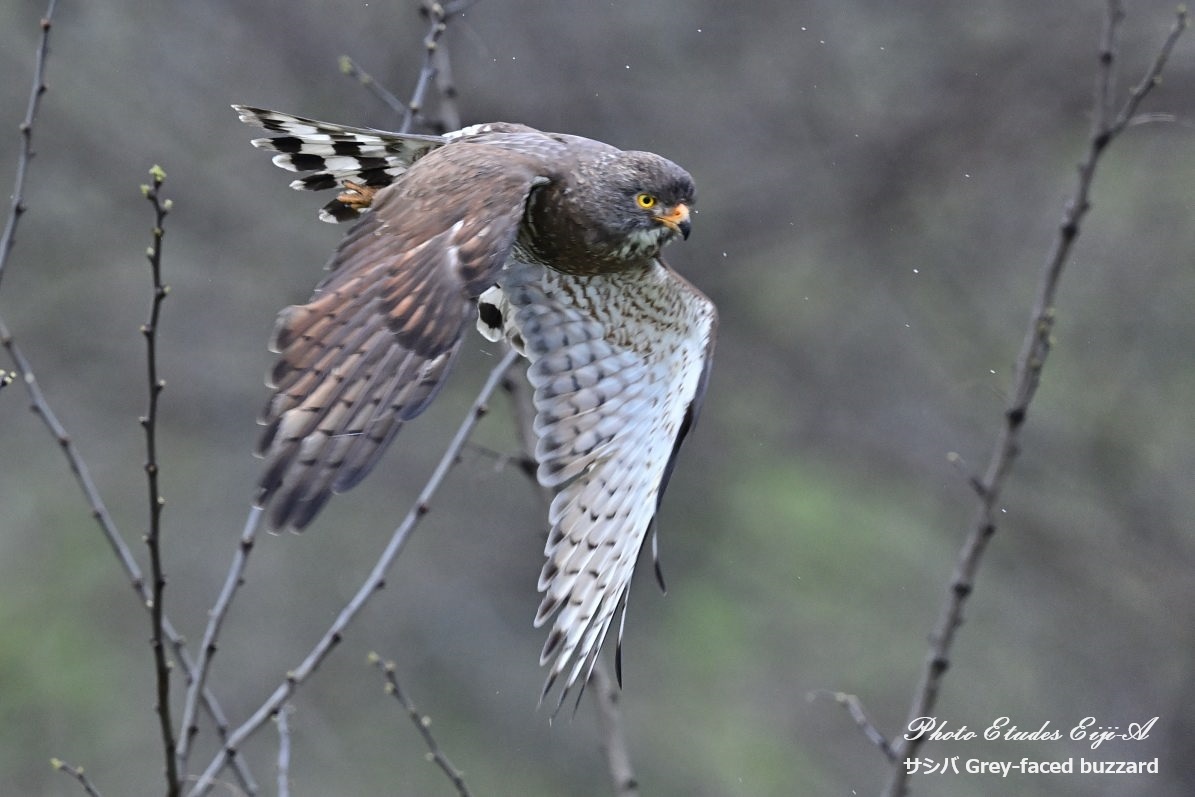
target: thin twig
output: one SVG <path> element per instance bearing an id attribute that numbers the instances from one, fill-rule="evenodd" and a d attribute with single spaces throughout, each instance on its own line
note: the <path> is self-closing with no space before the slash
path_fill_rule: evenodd
<path id="1" fill-rule="evenodd" d="M 169 293 L 169 287 L 162 282 L 161 270 L 165 219 L 171 209 L 172 200 L 161 198 L 160 190 L 166 175 L 158 165 L 150 170 L 152 184 L 142 186 L 142 192 L 154 208 L 155 218 L 151 245 L 147 252 L 153 283 L 153 292 L 149 320 L 140 327 L 146 342 L 146 359 L 148 394 L 146 414 L 139 419 L 146 438 L 146 460 L 144 468 L 147 477 L 149 510 L 149 527 L 144 539 L 150 553 L 152 642 L 155 666 L 157 706 L 165 756 L 165 773 L 168 797 L 177 797 L 181 789 L 175 754 L 176 743 L 170 709 L 170 676 L 171 666 L 163 637 L 165 580 L 161 554 L 161 514 L 164 503 L 159 484 L 160 468 L 157 455 L 157 431 L 158 401 L 166 383 L 158 375 L 157 350 L 157 331 L 159 327 L 162 303 Z"/>
<path id="2" fill-rule="evenodd" d="M 1020 434 L 1052 343 L 1052 331 L 1055 318 L 1054 299 L 1061 275 L 1090 204 L 1089 197 L 1096 168 L 1106 147 L 1124 130 L 1142 100 L 1155 85 L 1178 38 L 1187 26 L 1186 10 L 1179 7 L 1174 25 L 1142 81 L 1131 90 L 1118 115 L 1111 119 L 1116 56 L 1123 13 L 1119 0 L 1109 0 L 1105 27 L 1101 43 L 1095 90 L 1093 124 L 1086 155 L 1080 166 L 1074 195 L 1067 207 L 1043 274 L 1014 374 L 1010 399 L 990 461 L 977 490 L 980 505 L 962 548 L 938 619 L 931 636 L 931 643 L 905 728 L 917 718 L 932 715 L 955 635 L 961 623 L 964 604 L 971 593 L 982 556 L 996 529 L 996 519 L 1004 482 L 1020 446 Z M 896 749 L 895 766 L 884 793 L 888 797 L 902 797 L 906 792 L 909 773 L 902 761 L 914 757 L 925 736 L 900 734 Z"/>
<path id="3" fill-rule="evenodd" d="M 227 740 L 230 724 L 214 694 L 209 687 L 204 686 L 201 692 L 201 696 L 204 707 L 212 720 L 219 740 L 223 743 Z M 197 668 L 186 647 L 186 641 L 173 627 L 167 618 L 164 627 L 178 661 L 182 664 L 190 684 L 197 679 Z M 238 756 L 232 763 L 232 767 L 239 783 L 246 794 L 257 794 L 258 786 L 245 760 Z M 180 779 L 183 772 L 180 768 Z"/>
<path id="4" fill-rule="evenodd" d="M 288 704 L 282 707 L 275 715 L 275 722 L 279 739 L 277 762 L 277 791 L 278 797 L 289 797 L 290 736 L 288 717 L 292 707 Z"/>
<path id="5" fill-rule="evenodd" d="M 895 762 L 897 758 L 897 753 L 888 739 L 878 728 L 867 713 L 858 697 L 852 694 L 822 690 L 816 690 L 809 693 L 808 698 L 812 700 L 822 697 L 829 697 L 847 710 L 856 725 L 873 744 L 891 761 Z"/>
<path id="6" fill-rule="evenodd" d="M 244 582 L 244 574 L 250 554 L 255 544 L 256 534 L 263 511 L 261 507 L 254 506 L 250 510 L 240 538 L 238 548 L 226 577 L 224 584 L 211 611 L 203 636 L 193 676 L 189 683 L 184 702 L 177 754 L 177 764 L 179 773 L 186 773 L 191 746 L 198 733 L 197 708 L 200 697 L 204 692 L 213 657 L 217 650 L 217 639 L 237 591 Z"/>
<path id="7" fill-rule="evenodd" d="M 438 115 L 435 132 L 440 133 L 457 130 L 463 126 L 457 100 L 457 91 L 452 71 L 447 42 L 441 39 L 434 53 L 435 81 L 439 98 Z"/>
<path id="8" fill-rule="evenodd" d="M 604 662 L 598 659 L 592 669 L 589 679 L 597 712 L 602 746 L 607 759 L 607 767 L 616 797 L 639 797 L 638 783 L 630 757 L 620 705 L 620 689 L 609 673 Z"/>
<path id="9" fill-rule="evenodd" d="M 1162 72 L 1177 42 L 1190 23 L 1186 6 L 1180 5 L 1176 11 L 1176 18 L 1157 55 L 1140 82 L 1131 89 L 1128 97 L 1117 117 L 1108 129 L 1110 136 L 1116 136 L 1135 120 L 1138 107 L 1147 94 L 1159 84 Z M 1110 4 L 1119 6 L 1115 1 Z"/>
<path id="10" fill-rule="evenodd" d="M 631 759 L 619 702 L 620 694 L 619 688 L 609 673 L 604 660 L 597 658 L 588 679 L 597 712 L 601 744 L 606 757 L 608 771 L 617 797 L 636 797 L 638 793 L 638 782 Z M 552 490 L 540 484 L 537 478 L 534 455 L 537 439 L 533 428 L 534 408 L 524 380 L 508 375 L 503 384 L 503 390 L 508 394 L 522 454 L 518 460 L 541 500 L 546 516 L 554 495 Z"/>
<path id="11" fill-rule="evenodd" d="M 48 403 L 32 365 L 14 339 L 4 320 L 0 317 L 0 343 L 7 351 L 25 387 L 31 402 L 30 407 L 48 429 L 64 454 L 95 520 L 130 578 L 134 589 L 141 601 L 147 608 L 152 601 L 152 597 L 145 585 L 143 575 L 131 551 L 125 543 L 101 497 L 86 464 L 68 433 Z"/>
<path id="12" fill-rule="evenodd" d="M 9 256 L 15 242 L 15 233 L 20 217 L 25 211 L 23 195 L 29 164 L 33 156 L 32 145 L 33 128 L 42 95 L 46 92 L 45 69 L 49 46 L 49 38 L 57 0 L 49 0 L 46 11 L 40 22 L 41 35 L 35 59 L 33 80 L 25 116 L 19 128 L 21 140 L 14 184 L 10 200 L 10 209 L 4 230 L 0 237 L 0 279 L 2 279 Z"/>
<path id="13" fill-rule="evenodd" d="M 385 87 L 376 80 L 349 56 L 343 54 L 339 59 L 339 67 L 342 74 L 355 79 L 368 90 L 386 106 L 393 111 L 398 118 L 402 118 L 406 108 L 403 102 Z"/>
<path id="14" fill-rule="evenodd" d="M 70 776 L 78 782 L 89 797 L 101 797 L 101 794 L 90 781 L 86 776 L 83 767 L 77 767 L 73 766 L 68 763 L 56 758 L 51 758 L 51 765 L 57 770 L 65 773 Z"/>
<path id="15" fill-rule="evenodd" d="M 385 691 L 395 697 L 406 712 L 412 723 L 420 734 L 428 750 L 428 756 L 444 773 L 456 789 L 460 797 L 470 797 L 470 793 L 464 780 L 463 775 L 452 763 L 442 751 L 430 729 L 431 723 L 430 717 L 421 713 L 406 695 L 396 677 L 396 666 L 394 662 L 384 660 L 376 652 L 370 652 L 368 661 L 382 671 L 385 682 Z"/>
<path id="16" fill-rule="evenodd" d="M 479 0 L 459 0 L 441 3 L 434 0 L 421 0 L 420 14 L 429 20 L 429 26 L 423 41 L 425 52 L 419 75 L 409 101 L 405 103 L 378 81 L 350 56 L 343 55 L 338 59 L 341 73 L 356 80 L 379 99 L 400 120 L 397 133 L 410 132 L 422 113 L 428 90 L 434 80 L 440 95 L 442 117 L 436 127 L 443 128 L 437 132 L 454 130 L 460 126 L 460 116 L 455 103 L 456 91 L 452 82 L 447 53 L 442 41 L 450 17 L 474 5 Z"/>
<path id="17" fill-rule="evenodd" d="M 436 0 L 422 0 L 421 12 L 429 21 L 429 29 L 423 40 L 425 51 L 424 59 L 418 79 L 404 113 L 399 132 L 410 132 L 417 118 L 422 114 L 427 92 L 438 71 L 438 59 L 436 54 L 440 39 L 447 28 L 447 20 L 451 15 L 467 9 L 473 2 L 441 3 Z"/>
<path id="18" fill-rule="evenodd" d="M 229 734 L 221 749 L 201 775 L 189 794 L 195 797 L 207 793 L 214 784 L 214 779 L 239 749 L 241 744 L 285 704 L 299 687 L 318 667 L 341 639 L 344 631 L 376 591 L 384 587 L 387 572 L 418 522 L 430 509 L 431 500 L 446 476 L 456 462 L 462 449 L 480 418 L 487 412 L 487 402 L 519 354 L 510 349 L 492 370 L 434 471 L 401 524 L 397 528 L 369 574 L 356 593 L 304 659 L 245 722 Z"/>

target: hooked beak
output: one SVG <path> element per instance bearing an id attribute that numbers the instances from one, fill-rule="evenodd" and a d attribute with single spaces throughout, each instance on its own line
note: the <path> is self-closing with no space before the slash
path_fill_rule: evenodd
<path id="1" fill-rule="evenodd" d="M 690 216 L 690 211 L 686 203 L 679 203 L 672 208 L 655 216 L 655 220 L 680 234 L 686 241 L 691 231 Z"/>

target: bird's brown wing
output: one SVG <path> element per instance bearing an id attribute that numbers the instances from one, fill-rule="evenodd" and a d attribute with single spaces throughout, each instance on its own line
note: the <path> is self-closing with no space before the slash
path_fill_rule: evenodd
<path id="1" fill-rule="evenodd" d="M 461 333 L 473 313 L 473 299 L 494 281 L 514 243 L 530 191 L 548 179 L 543 163 L 530 155 L 482 143 L 437 148 L 411 166 L 403 177 L 377 194 L 370 212 L 347 235 L 329 263 L 332 270 L 306 305 L 287 307 L 280 315 L 271 347 L 281 355 L 267 382 L 276 390 L 262 416 L 267 427 L 257 450 L 268 462 L 257 496 L 257 505 L 268 508 L 271 528 L 303 529 L 333 493 L 350 489 L 368 473 L 403 423 L 419 414 L 438 393 L 459 349 Z"/>
<path id="2" fill-rule="evenodd" d="M 557 490 L 548 515 L 551 526 L 538 588 L 544 593 L 535 621 L 537 627 L 555 616 L 540 661 L 550 665 L 544 695 L 561 682 L 560 703 L 572 686 L 585 684 L 615 615 L 625 608 L 632 572 L 674 463 L 676 450 L 692 424 L 704 392 L 711 359 L 716 313 L 711 302 L 658 261 L 648 271 L 581 277 L 512 266 L 501 275 L 502 311 L 531 363 L 527 374 L 535 392 L 538 481 Z"/>

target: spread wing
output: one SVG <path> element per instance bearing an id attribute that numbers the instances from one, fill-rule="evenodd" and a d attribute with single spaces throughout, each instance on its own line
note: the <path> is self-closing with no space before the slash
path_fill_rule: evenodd
<path id="1" fill-rule="evenodd" d="M 267 427 L 257 450 L 268 462 L 257 496 L 258 505 L 269 508 L 270 527 L 299 530 L 308 524 L 333 493 L 348 490 L 368 473 L 404 422 L 418 415 L 438 393 L 459 349 L 462 330 L 473 313 L 473 299 L 494 282 L 514 243 L 530 191 L 546 180 L 541 162 L 526 153 L 484 143 L 465 143 L 435 149 L 410 167 L 396 182 L 378 192 L 370 210 L 341 243 L 330 262 L 331 274 L 319 285 L 308 304 L 286 308 L 279 316 L 272 347 L 280 356 L 267 382 L 275 391 L 261 418 Z"/>
<path id="2" fill-rule="evenodd" d="M 558 490 L 548 514 L 551 525 L 539 588 L 544 595 L 535 620 L 537 627 L 556 615 L 540 659 L 551 663 L 544 696 L 559 679 L 563 684 L 557 708 L 573 685 L 586 683 L 616 612 L 624 611 L 634 566 L 675 461 L 675 455 L 700 406 L 711 360 L 716 314 L 712 303 L 665 266 L 657 262 L 649 272 L 582 277 L 512 268 L 503 274 L 501 285 L 513 327 L 531 364 L 527 373 L 534 390 L 539 481 Z"/>

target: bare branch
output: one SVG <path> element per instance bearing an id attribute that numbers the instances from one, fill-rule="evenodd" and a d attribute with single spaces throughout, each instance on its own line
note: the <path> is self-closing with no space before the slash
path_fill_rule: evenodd
<path id="1" fill-rule="evenodd" d="M 1106 147 L 1124 130 L 1141 102 L 1157 82 L 1177 39 L 1188 24 L 1185 9 L 1179 7 L 1175 23 L 1141 83 L 1131 90 L 1119 113 L 1111 120 L 1119 28 L 1124 14 L 1118 0 L 1109 0 L 1105 27 L 1100 48 L 1094 103 L 1094 120 L 1085 157 L 1079 167 L 1076 188 L 1067 207 L 1045 267 L 1015 369 L 1010 398 L 989 464 L 976 489 L 980 504 L 958 558 L 938 620 L 931 635 L 931 643 L 907 721 L 933 714 L 955 635 L 962 622 L 963 607 L 973 588 L 975 577 L 987 545 L 996 530 L 996 519 L 1004 482 L 1020 446 L 1020 433 L 1053 342 L 1052 331 L 1055 319 L 1054 298 L 1064 267 L 1090 205 L 1089 197 L 1096 168 Z M 906 792 L 909 772 L 900 762 L 915 755 L 925 737 L 908 738 L 902 733 L 895 751 L 895 766 L 884 793 L 888 797 L 902 797 Z"/>
<path id="2" fill-rule="evenodd" d="M 157 337 L 162 303 L 170 290 L 161 280 L 162 247 L 165 219 L 171 208 L 171 200 L 161 198 L 160 191 L 166 175 L 158 165 L 150 170 L 152 185 L 142 185 L 142 192 L 154 208 L 155 216 L 151 245 L 147 252 L 153 283 L 153 293 L 149 320 L 140 328 L 146 342 L 146 358 L 148 393 L 146 414 L 139 419 L 146 438 L 146 461 L 144 468 L 147 477 L 149 508 L 149 527 L 144 539 L 150 552 L 152 633 L 151 642 L 154 655 L 158 714 L 165 755 L 165 773 L 168 797 L 177 797 L 181 790 L 175 754 L 176 745 L 170 708 L 170 663 L 164 643 L 164 598 L 165 581 L 160 546 L 161 512 L 164 504 L 159 485 L 159 465 L 157 455 L 157 433 L 158 401 L 166 382 L 158 376 Z"/>
<path id="3" fill-rule="evenodd" d="M 824 696 L 829 697 L 845 708 L 856 725 L 873 744 L 891 761 L 895 762 L 897 758 L 897 753 L 885 735 L 878 728 L 867 713 L 858 697 L 852 694 L 822 690 L 817 690 L 809 693 L 808 698 L 812 700 Z"/>
<path id="4" fill-rule="evenodd" d="M 451 78 L 451 72 L 447 51 L 442 41 L 450 17 L 465 10 L 475 4 L 478 0 L 462 0 L 441 3 L 434 0 L 421 0 L 420 12 L 430 23 L 423 41 L 425 53 L 421 69 L 409 101 L 404 103 L 349 56 L 343 54 L 339 59 L 339 71 L 359 82 L 393 112 L 400 121 L 398 132 L 410 132 L 415 124 L 422 116 L 428 90 L 434 80 L 440 96 L 441 120 L 432 127 L 439 127 L 442 131 L 460 128 L 460 115 L 455 103 L 456 91 Z"/>
<path id="5" fill-rule="evenodd" d="M 462 128 L 462 120 L 457 101 L 457 92 L 451 66 L 451 61 L 446 41 L 441 40 L 434 52 L 433 56 L 436 86 L 439 97 L 439 111 L 437 123 L 440 132 L 444 132 L 456 130 Z"/>
<path id="6" fill-rule="evenodd" d="M 428 749 L 428 756 L 445 774 L 456 789 L 460 797 L 470 797 L 470 793 L 464 781 L 462 773 L 454 766 L 440 748 L 430 729 L 431 723 L 430 717 L 421 713 L 406 695 L 397 679 L 395 662 L 385 661 L 376 653 L 370 652 L 368 661 L 382 671 L 385 682 L 385 691 L 396 699 L 404 709 L 413 724 L 422 737 Z"/>
<path id="7" fill-rule="evenodd" d="M 278 797 L 289 797 L 290 736 L 288 718 L 291 708 L 289 704 L 284 706 L 276 713 L 274 718 L 279 738 L 279 744 L 277 760 L 277 791 Z"/>
<path id="8" fill-rule="evenodd" d="M 51 758 L 51 765 L 57 770 L 65 773 L 70 776 L 78 782 L 89 797 L 101 797 L 100 793 L 85 775 L 83 767 L 76 767 L 56 758 Z"/>
<path id="9" fill-rule="evenodd" d="M 343 54 L 339 59 L 339 68 L 342 73 L 356 80 L 379 99 L 382 103 L 393 111 L 397 118 L 401 118 L 406 110 L 405 104 L 384 86 L 378 82 L 349 56 Z"/>
<path id="10" fill-rule="evenodd" d="M 428 89 L 437 74 L 438 66 L 437 50 L 442 36 L 447 28 L 447 21 L 450 16 L 467 8 L 472 2 L 462 2 L 442 4 L 436 0 L 422 0 L 421 12 L 429 21 L 429 28 L 424 40 L 425 56 L 418 79 L 403 117 L 400 132 L 410 132 L 416 120 L 422 113 Z"/>
<path id="11" fill-rule="evenodd" d="M 261 507 L 253 506 L 250 511 L 242 532 L 237 550 L 220 593 L 209 614 L 193 676 L 190 680 L 184 702 L 177 754 L 177 766 L 180 773 L 186 772 L 191 746 L 198 732 L 197 709 L 200 697 L 206 688 L 206 682 L 213 658 L 217 650 L 217 639 L 237 591 L 244 582 L 244 574 L 250 554 L 253 548 L 262 511 Z"/>
<path id="12" fill-rule="evenodd" d="M 195 797 L 208 793 L 214 784 L 214 779 L 247 739 L 284 705 L 341 640 L 343 632 L 365 605 L 373 594 L 384 586 L 387 572 L 418 522 L 430 509 L 430 502 L 446 476 L 458 459 L 461 451 L 479 420 L 487 411 L 487 402 L 519 355 L 512 348 L 492 370 L 434 471 L 401 524 L 395 529 L 389 542 L 360 588 L 297 668 L 289 672 L 271 695 L 242 725 L 230 733 L 219 752 L 202 774 L 189 794 Z"/>
<path id="13" fill-rule="evenodd" d="M 46 90 L 44 75 L 49 46 L 49 38 L 57 0 L 49 0 L 46 11 L 40 22 L 41 35 L 36 55 L 33 80 L 25 116 L 19 128 L 21 139 L 15 179 L 10 201 L 10 210 L 3 232 L 0 236 L 0 279 L 2 279 L 9 255 L 15 242 L 15 235 L 19 220 L 25 209 L 23 195 L 29 164 L 34 154 L 32 150 L 32 137 L 34 125 L 41 98 Z"/>
<path id="14" fill-rule="evenodd" d="M 616 797 L 639 797 L 638 783 L 630 757 L 619 702 L 621 696 L 619 687 L 611 677 L 603 661 L 597 660 L 591 672 L 589 684 L 592 689 L 594 703 L 597 709 L 599 727 L 601 732 L 601 744 L 607 760 L 607 766 Z"/>
<path id="15" fill-rule="evenodd" d="M 1159 84 L 1162 72 L 1177 42 L 1190 23 L 1186 6 L 1180 5 L 1176 11 L 1176 18 L 1158 53 L 1140 82 L 1132 89 L 1120 112 L 1109 128 L 1110 135 L 1116 136 L 1128 125 L 1134 123 L 1138 107 L 1147 94 Z"/>

